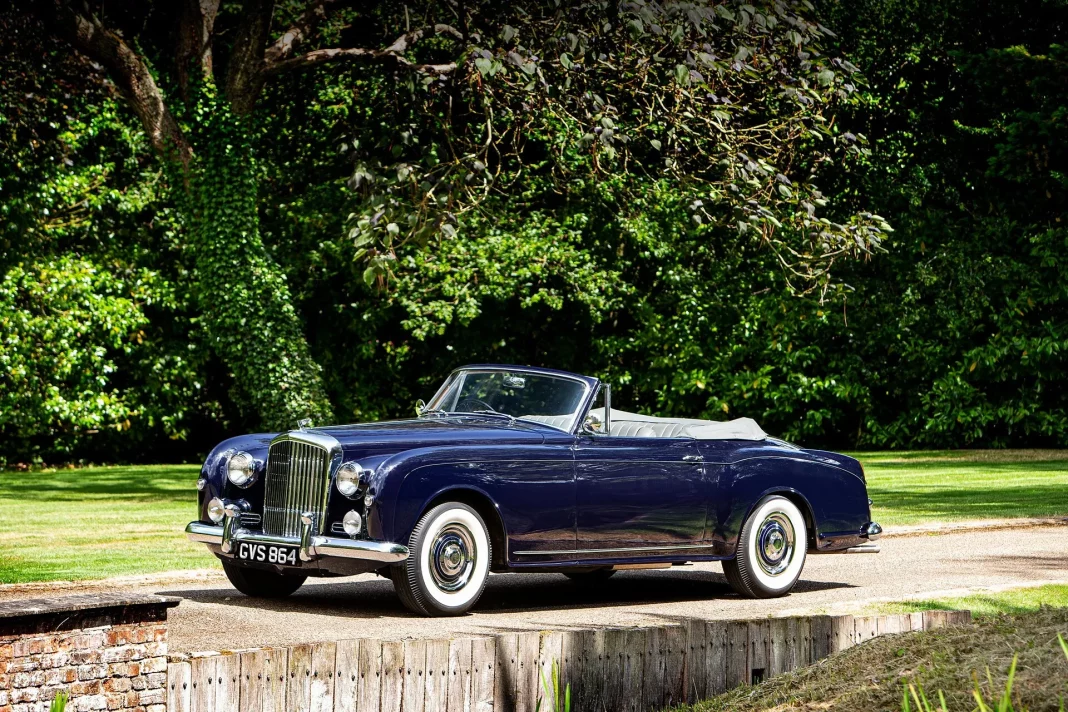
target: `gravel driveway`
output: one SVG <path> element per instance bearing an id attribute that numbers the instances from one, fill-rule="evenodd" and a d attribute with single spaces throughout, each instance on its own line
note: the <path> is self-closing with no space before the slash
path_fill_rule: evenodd
<path id="1" fill-rule="evenodd" d="M 734 618 L 758 617 L 776 613 L 848 610 L 868 602 L 959 590 L 1068 580 L 1068 526 L 1052 526 L 1015 530 L 979 531 L 885 538 L 879 555 L 810 556 L 796 590 L 786 598 L 758 601 L 741 599 L 729 591 L 719 564 L 702 564 L 669 570 L 621 572 L 609 581 L 592 588 L 579 587 L 560 575 L 493 575 L 475 612 L 461 618 L 429 619 L 410 616 L 395 598 L 390 581 L 373 575 L 323 581 L 311 580 L 291 598 L 281 601 L 258 601 L 237 594 L 218 573 L 199 583 L 140 586 L 133 590 L 180 596 L 187 600 L 170 612 L 170 651 L 177 652 L 232 649 L 362 637 L 393 639 L 487 633 L 504 630 L 603 625 L 623 626 L 657 622 L 675 617 Z"/>

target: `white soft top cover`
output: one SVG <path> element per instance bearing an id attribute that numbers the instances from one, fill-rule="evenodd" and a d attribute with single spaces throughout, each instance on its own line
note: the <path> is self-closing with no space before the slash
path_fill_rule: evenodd
<path id="1" fill-rule="evenodd" d="M 718 421 L 678 418 L 664 418 L 638 414 L 612 409 L 610 413 L 611 417 L 611 436 L 630 437 L 656 437 L 667 438 L 690 437 L 700 440 L 748 440 L 759 441 L 764 440 L 769 437 L 752 418 L 740 418 L 729 421 Z M 591 413 L 604 420 L 604 408 L 591 410 Z"/>

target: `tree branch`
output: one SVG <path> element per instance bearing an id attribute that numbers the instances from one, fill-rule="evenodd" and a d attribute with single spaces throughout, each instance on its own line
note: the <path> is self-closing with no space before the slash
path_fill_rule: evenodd
<path id="1" fill-rule="evenodd" d="M 225 94 L 235 112 L 240 115 L 250 112 L 254 106 L 262 84 L 262 74 L 264 66 L 264 49 L 269 33 L 274 7 L 274 0 L 245 0 L 242 9 L 242 20 L 236 34 L 226 75 Z"/>
<path id="2" fill-rule="evenodd" d="M 286 32 L 267 48 L 264 59 L 268 66 L 274 63 L 287 59 L 292 55 L 293 49 L 308 37 L 325 18 L 327 13 L 327 6 L 333 4 L 337 0 L 315 0 Z"/>
<path id="3" fill-rule="evenodd" d="M 178 39 L 177 58 L 177 70 L 179 86 L 183 96 L 187 99 L 190 81 L 194 71 L 199 71 L 203 77 L 210 78 L 213 70 L 211 40 L 220 0 L 183 0 L 182 5 Z"/>
<path id="4" fill-rule="evenodd" d="M 400 36 L 390 45 L 381 49 L 351 48 L 336 48 L 315 50 L 296 57 L 268 63 L 264 70 L 266 76 L 273 76 L 284 72 L 303 69 L 330 62 L 346 60 L 365 60 L 392 65 L 398 68 L 429 74 L 440 75 L 451 73 L 458 67 L 455 62 L 440 64 L 423 64 L 415 63 L 403 56 L 404 52 L 429 33 L 440 34 L 448 34 L 458 39 L 463 39 L 463 35 L 456 29 L 448 25 L 439 24 L 432 27 L 421 28 Z"/>
<path id="5" fill-rule="evenodd" d="M 163 156 L 177 161 L 186 170 L 192 158 L 192 151 L 180 128 L 165 103 L 161 92 L 144 61 L 123 39 L 103 25 L 99 19 L 85 8 L 84 13 L 75 11 L 63 0 L 53 0 L 50 7 L 42 1 L 34 10 L 53 31 L 90 59 L 105 67 L 115 86 L 140 120 L 154 149 Z"/>

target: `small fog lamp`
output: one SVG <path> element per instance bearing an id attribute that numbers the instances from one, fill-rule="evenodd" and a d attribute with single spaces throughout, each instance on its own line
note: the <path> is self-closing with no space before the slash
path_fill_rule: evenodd
<path id="1" fill-rule="evenodd" d="M 364 503 L 365 511 L 369 510 L 374 503 L 375 499 L 374 493 L 368 492 L 364 498 Z"/>
<path id="2" fill-rule="evenodd" d="M 356 536 L 361 532 L 362 526 L 362 517 L 356 510 L 351 510 L 344 515 L 343 524 L 344 531 L 351 536 Z"/>
<path id="3" fill-rule="evenodd" d="M 216 524 L 221 524 L 225 517 L 225 506 L 222 500 L 218 497 L 214 497 L 209 501 L 208 508 L 208 516 L 211 521 Z"/>
<path id="4" fill-rule="evenodd" d="M 347 497 L 352 497 L 357 493 L 360 481 L 360 477 L 363 471 L 361 466 L 357 463 L 353 462 L 346 462 L 339 466 L 336 475 L 336 485 L 338 490 Z"/>
<path id="5" fill-rule="evenodd" d="M 248 452 L 238 452 L 229 457 L 227 463 L 227 475 L 230 482 L 239 487 L 246 487 L 252 484 L 255 478 L 255 460 Z"/>

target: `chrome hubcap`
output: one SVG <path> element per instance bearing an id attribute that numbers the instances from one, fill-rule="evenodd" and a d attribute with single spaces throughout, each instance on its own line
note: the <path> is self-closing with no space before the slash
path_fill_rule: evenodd
<path id="1" fill-rule="evenodd" d="M 789 567 L 794 555 L 795 533 L 789 517 L 784 512 L 772 512 L 764 520 L 758 529 L 757 554 L 758 563 L 763 571 L 769 575 L 774 576 L 779 575 Z"/>
<path id="2" fill-rule="evenodd" d="M 476 555 L 473 537 L 467 527 L 458 523 L 450 523 L 440 530 L 428 550 L 429 568 L 433 579 L 438 588 L 447 592 L 457 591 L 468 583 L 474 570 Z"/>

